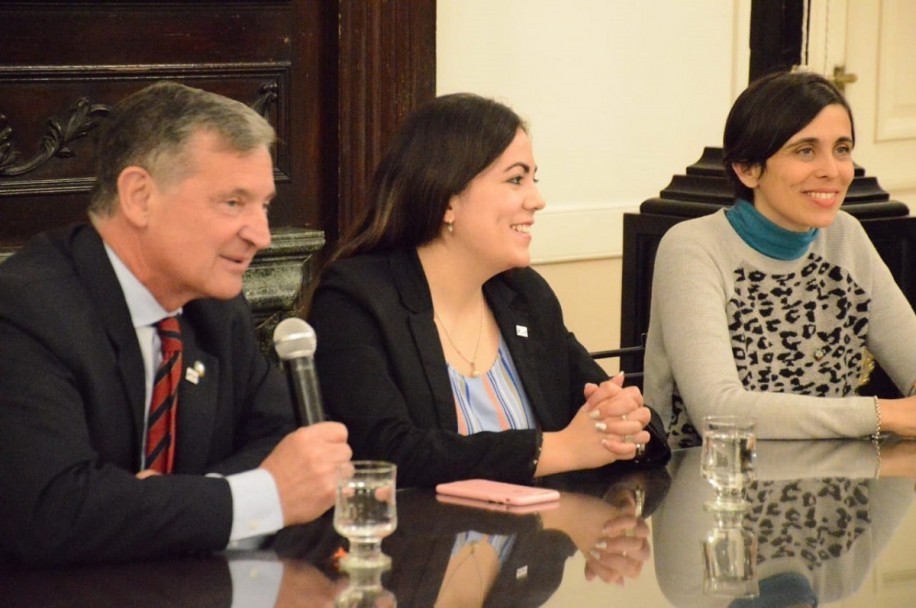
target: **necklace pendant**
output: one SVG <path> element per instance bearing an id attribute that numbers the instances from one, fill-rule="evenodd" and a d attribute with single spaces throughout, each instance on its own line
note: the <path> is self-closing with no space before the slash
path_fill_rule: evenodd
<path id="1" fill-rule="evenodd" d="M 471 364 L 471 371 L 470 373 L 471 377 L 476 378 L 480 376 L 480 373 L 476 366 L 472 361 Z"/>

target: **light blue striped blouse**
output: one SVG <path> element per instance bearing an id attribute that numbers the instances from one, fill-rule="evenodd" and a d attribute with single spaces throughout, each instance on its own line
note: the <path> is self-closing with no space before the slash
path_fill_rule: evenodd
<path id="1" fill-rule="evenodd" d="M 510 354 L 506 345 L 500 335 L 498 354 L 492 367 L 486 373 L 474 378 L 463 375 L 449 364 L 448 371 L 455 402 L 459 434 L 467 435 L 484 431 L 500 431 L 512 429 L 535 429 L 538 425 Z"/>

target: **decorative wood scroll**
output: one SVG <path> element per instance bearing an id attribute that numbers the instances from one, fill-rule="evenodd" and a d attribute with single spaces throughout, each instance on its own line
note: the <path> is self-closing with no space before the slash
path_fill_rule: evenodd
<path id="1" fill-rule="evenodd" d="M 38 152 L 30 159 L 20 162 L 21 154 L 12 140 L 13 131 L 8 125 L 6 117 L 0 114 L 0 176 L 19 176 L 34 170 L 53 157 L 64 159 L 73 157 L 76 153 L 69 147 L 70 143 L 85 136 L 97 127 L 101 119 L 108 115 L 111 106 L 100 104 L 92 104 L 89 99 L 84 97 L 77 100 L 70 108 L 65 118 L 51 117 L 47 124 L 47 133 L 42 137 Z"/>

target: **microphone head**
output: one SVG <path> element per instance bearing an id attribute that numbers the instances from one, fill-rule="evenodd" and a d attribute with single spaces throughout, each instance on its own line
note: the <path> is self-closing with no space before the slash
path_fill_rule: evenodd
<path id="1" fill-rule="evenodd" d="M 297 317 L 290 317 L 280 322 L 276 327 L 273 334 L 273 341 L 275 349 L 280 359 L 285 361 L 303 357 L 313 357 L 317 346 L 317 338 L 314 329 L 302 319 Z"/>

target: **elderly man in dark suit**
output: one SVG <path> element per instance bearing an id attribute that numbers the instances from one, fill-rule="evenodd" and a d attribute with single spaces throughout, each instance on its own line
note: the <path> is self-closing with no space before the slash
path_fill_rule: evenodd
<path id="1" fill-rule="evenodd" d="M 266 213 L 275 193 L 270 149 L 276 136 L 267 121 L 242 103 L 173 83 L 157 83 L 132 95 L 115 107 L 99 133 L 97 179 L 90 206 L 90 223 L 40 235 L 0 267 L 0 553 L 25 562 L 54 563 L 121 560 L 221 549 L 236 541 L 314 519 L 333 505 L 336 466 L 351 458 L 344 426 L 330 422 L 295 430 L 288 390 L 280 373 L 259 353 L 248 308 L 241 292 L 243 274 L 256 252 L 271 242 Z"/>

